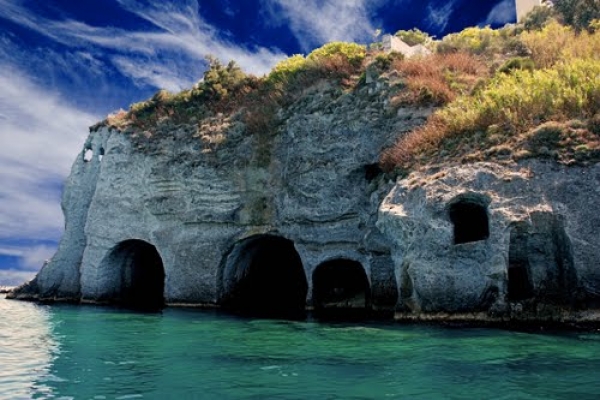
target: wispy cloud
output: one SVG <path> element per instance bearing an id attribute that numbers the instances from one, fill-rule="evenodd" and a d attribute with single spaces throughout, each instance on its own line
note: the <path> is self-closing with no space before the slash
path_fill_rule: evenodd
<path id="1" fill-rule="evenodd" d="M 113 27 L 99 27 L 73 20 L 52 20 L 32 13 L 22 5 L 12 0 L 0 0 L 0 12 L 6 18 L 43 35 L 67 47 L 97 48 L 107 52 L 109 59 L 120 72 L 137 82 L 176 91 L 192 85 L 202 73 L 204 55 L 211 54 L 226 61 L 234 58 L 246 71 L 257 74 L 265 73 L 285 55 L 279 51 L 261 47 L 245 48 L 220 36 L 218 30 L 208 24 L 201 18 L 198 0 L 183 0 L 175 2 L 165 2 L 158 0 L 118 0 L 123 9 L 144 19 L 154 25 L 152 30 L 129 30 Z"/>
<path id="2" fill-rule="evenodd" d="M 64 226 L 59 204 L 61 184 L 68 173 L 72 162 L 84 142 L 87 129 L 98 117 L 65 105 L 65 101 L 55 94 L 46 91 L 15 71 L 12 66 L 0 62 L 0 69 L 4 72 L 0 78 L 0 174 L 0 239 L 24 239 L 57 240 Z"/>
<path id="3" fill-rule="evenodd" d="M 0 256 L 19 257 L 19 267 L 26 272 L 37 272 L 44 261 L 49 260 L 56 250 L 54 246 L 42 245 L 38 245 L 34 246 L 4 246 L 0 247 Z"/>
<path id="4" fill-rule="evenodd" d="M 438 6 L 429 4 L 427 10 L 428 15 L 426 20 L 429 26 L 434 29 L 439 31 L 443 31 L 447 26 L 454 11 L 456 0 L 447 1 L 443 6 Z"/>
<path id="5" fill-rule="evenodd" d="M 36 273 L 29 271 L 24 271 L 13 269 L 7 270 L 0 270 L 0 286 L 10 286 L 8 287 L 18 286 L 33 279 Z"/>
<path id="6" fill-rule="evenodd" d="M 289 23 L 290 28 L 305 51 L 323 43 L 333 41 L 353 41 L 362 42 L 370 40 L 376 29 L 370 18 L 372 11 L 382 2 L 363 0 L 346 0 L 342 1 L 328 0 L 307 0 L 303 1 L 291 0 L 263 0 L 263 4 L 267 12 L 270 23 L 275 24 Z"/>
<path id="7" fill-rule="evenodd" d="M 503 0 L 492 9 L 483 23 L 484 25 L 497 24 L 504 24 L 516 21 L 516 13 L 515 4 L 514 0 Z"/>

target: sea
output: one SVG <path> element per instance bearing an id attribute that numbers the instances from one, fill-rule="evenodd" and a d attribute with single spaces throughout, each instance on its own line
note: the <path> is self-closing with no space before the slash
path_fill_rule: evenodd
<path id="1" fill-rule="evenodd" d="M 320 322 L 315 320 L 291 321 L 230 316 L 216 311 L 167 308 L 160 313 L 139 313 L 113 308 L 65 305 L 43 305 L 0 298 L 0 399 L 329 399 L 600 399 L 600 334 L 592 332 L 513 331 L 500 329 L 452 327 L 374 321 L 356 322 Z"/>

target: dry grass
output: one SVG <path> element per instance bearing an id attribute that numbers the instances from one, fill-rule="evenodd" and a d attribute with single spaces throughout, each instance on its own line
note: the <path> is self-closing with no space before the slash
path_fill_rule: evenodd
<path id="1" fill-rule="evenodd" d="M 586 121 L 570 120 L 565 122 L 553 121 L 546 122 L 535 128 L 519 133 L 513 131 L 509 128 L 496 125 L 492 125 L 486 130 L 467 136 L 446 137 L 447 128 L 442 121 L 436 121 L 435 117 L 424 126 L 403 137 L 394 146 L 382 153 L 381 164 L 384 170 L 390 171 L 397 167 L 406 169 L 427 163 L 440 164 L 451 162 L 471 162 L 495 160 L 500 161 L 516 161 L 528 158 L 545 158 L 569 165 L 583 165 L 600 161 L 600 115 Z"/>
<path id="2" fill-rule="evenodd" d="M 405 78 L 407 90 L 403 91 L 392 99 L 392 105 L 396 106 L 417 104 L 422 105 L 434 105 L 438 106 L 446 104 L 454 100 L 458 95 L 470 92 L 476 84 L 477 80 L 488 75 L 488 67 L 474 56 L 463 52 L 443 55 L 435 54 L 428 56 L 395 61 L 392 66 Z"/>

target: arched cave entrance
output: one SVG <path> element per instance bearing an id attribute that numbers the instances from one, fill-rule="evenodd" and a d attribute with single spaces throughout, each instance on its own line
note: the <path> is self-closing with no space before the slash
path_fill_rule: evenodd
<path id="1" fill-rule="evenodd" d="M 221 270 L 220 285 L 220 304 L 225 308 L 234 312 L 258 316 L 284 318 L 300 318 L 305 316 L 306 298 L 308 287 L 306 277 L 300 256 L 297 252 L 292 241 L 284 238 L 272 235 L 259 235 L 244 240 L 236 244 L 226 257 Z"/>
<path id="2" fill-rule="evenodd" d="M 476 199 L 464 198 L 452 204 L 449 209 L 449 217 L 454 226 L 454 244 L 459 244 L 483 240 L 489 238 L 489 222 L 487 208 L 484 204 Z"/>
<path id="3" fill-rule="evenodd" d="M 157 311 L 164 307 L 164 288 L 165 274 L 162 260 L 157 250 L 153 245 L 141 240 L 127 240 L 119 244 L 112 250 L 103 263 L 103 268 L 107 268 L 118 274 L 118 278 L 114 280 L 116 284 L 114 298 L 108 299 L 126 307 L 146 311 Z"/>
<path id="4" fill-rule="evenodd" d="M 319 264 L 313 274 L 313 303 L 317 317 L 334 318 L 363 317 L 367 315 L 371 305 L 371 292 L 368 278 L 361 264 L 355 261 L 346 259 L 335 259 Z"/>
<path id="5" fill-rule="evenodd" d="M 508 300 L 513 301 L 518 301 L 527 299 L 533 296 L 533 287 L 530 279 L 528 251 L 528 238 L 529 234 L 525 225 L 517 225 L 511 231 L 510 236 L 507 291 Z"/>

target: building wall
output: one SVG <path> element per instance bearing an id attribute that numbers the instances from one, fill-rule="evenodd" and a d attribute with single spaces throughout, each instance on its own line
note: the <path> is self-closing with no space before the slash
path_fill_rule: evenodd
<path id="1" fill-rule="evenodd" d="M 541 0 L 516 0 L 516 4 L 517 22 L 521 22 L 522 20 L 526 15 L 528 13 L 536 6 L 540 6 L 541 4 Z"/>

